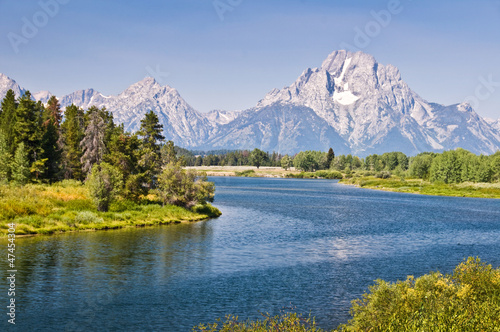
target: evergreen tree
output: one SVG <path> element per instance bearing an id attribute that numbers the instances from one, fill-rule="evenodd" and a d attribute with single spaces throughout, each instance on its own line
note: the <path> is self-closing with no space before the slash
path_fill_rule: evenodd
<path id="1" fill-rule="evenodd" d="M 16 146 L 14 142 L 15 138 L 14 128 L 16 123 L 16 114 L 18 103 L 16 100 L 14 91 L 10 89 L 2 101 L 1 106 L 2 112 L 0 116 L 0 131 L 3 132 L 7 147 L 11 155 L 13 155 L 15 150 Z"/>
<path id="2" fill-rule="evenodd" d="M 93 165 L 101 162 L 106 151 L 105 141 L 106 129 L 106 123 L 99 112 L 91 112 L 85 132 L 84 138 L 80 144 L 82 148 L 83 154 L 81 158 L 82 168 L 85 175 L 91 170 Z"/>
<path id="3" fill-rule="evenodd" d="M 334 160 L 335 156 L 335 154 L 332 148 L 330 147 L 327 154 L 327 168 L 330 168 L 332 165 L 332 161 Z"/>
<path id="4" fill-rule="evenodd" d="M 124 132 L 124 126 L 122 125 L 115 127 L 107 146 L 108 146 L 108 152 L 103 159 L 110 164 L 119 169 L 124 176 L 124 180 L 126 181 L 129 175 L 138 173 L 137 167 L 138 159 L 138 154 L 140 146 L 140 141 L 136 134 L 132 135 Z"/>
<path id="5" fill-rule="evenodd" d="M 41 102 L 36 102 L 31 99 L 31 95 L 28 90 L 20 99 L 16 112 L 16 120 L 14 126 L 14 142 L 16 146 L 23 141 L 25 150 L 31 163 L 39 159 L 41 152 L 40 144 L 43 133 L 41 126 L 43 109 Z"/>
<path id="6" fill-rule="evenodd" d="M 41 159 L 47 159 L 46 165 L 45 178 L 51 182 L 58 179 L 57 178 L 60 172 L 61 165 L 62 151 L 63 146 L 61 136 L 61 130 L 60 126 L 62 117 L 59 102 L 55 96 L 52 96 L 49 101 L 43 115 L 43 127 L 44 131 L 41 145 L 42 151 L 42 155 Z"/>
<path id="7" fill-rule="evenodd" d="M 157 177 L 161 170 L 161 149 L 160 142 L 166 138 L 162 135 L 163 127 L 159 122 L 159 119 L 153 111 L 149 111 L 141 121 L 141 127 L 139 133 L 142 141 L 141 148 L 141 155 L 139 163 L 143 171 L 144 177 L 146 179 L 146 183 L 149 189 L 154 187 L 156 177 Z"/>
<path id="8" fill-rule="evenodd" d="M 8 148 L 7 143 L 5 136 L 1 130 L 0 133 L 0 183 L 4 182 L 8 182 L 10 178 L 10 169 L 11 155 Z"/>
<path id="9" fill-rule="evenodd" d="M 84 136 L 84 113 L 82 109 L 74 105 L 66 107 L 64 115 L 64 121 L 61 126 L 61 130 L 63 146 L 62 165 L 64 176 L 67 180 L 71 178 L 78 180 L 83 180 L 83 175 L 81 165 L 81 158 L 83 153 L 80 144 Z"/>
<path id="10" fill-rule="evenodd" d="M 177 154 L 175 150 L 174 142 L 173 141 L 169 141 L 164 145 L 162 146 L 161 151 L 162 161 L 162 165 L 165 165 L 171 162 L 175 162 L 174 163 L 178 161 Z"/>
<path id="11" fill-rule="evenodd" d="M 12 179 L 15 183 L 20 184 L 24 184 L 28 182 L 30 171 L 28 155 L 23 142 L 21 142 L 16 149 L 14 159 L 12 165 Z"/>

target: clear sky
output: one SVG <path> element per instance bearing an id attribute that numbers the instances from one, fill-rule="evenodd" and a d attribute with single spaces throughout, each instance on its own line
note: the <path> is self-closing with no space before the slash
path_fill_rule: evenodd
<path id="1" fill-rule="evenodd" d="M 154 76 L 160 83 L 172 86 L 196 109 L 203 112 L 213 109 L 235 110 L 252 107 L 271 89 L 289 85 L 308 67 L 319 67 L 328 54 L 348 44 L 373 55 L 381 64 L 393 64 L 399 68 L 403 78 L 413 90 L 427 100 L 444 104 L 460 103 L 470 96 L 481 116 L 500 118 L 500 1 L 496 0 L 412 0 L 363 1 L 358 0 L 195 0 L 112 1 L 108 0 L 0 0 L 0 71 L 31 91 L 48 90 L 59 96 L 78 90 L 92 87 L 105 94 L 116 94 L 147 76 Z M 380 24 L 373 13 L 390 10 L 393 2 L 400 2 L 389 18 L 383 15 Z M 371 36 L 361 40 L 358 31 L 368 31 Z M 29 29 L 30 24 L 38 30 Z"/>

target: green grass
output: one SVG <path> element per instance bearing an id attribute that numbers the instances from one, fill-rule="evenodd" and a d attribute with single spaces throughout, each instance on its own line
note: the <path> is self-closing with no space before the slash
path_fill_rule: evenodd
<path id="1" fill-rule="evenodd" d="M 383 179 L 372 176 L 356 176 L 339 181 L 342 183 L 354 185 L 364 188 L 374 189 L 398 192 L 442 196 L 466 197 L 487 198 L 500 198 L 500 183 L 473 183 L 469 182 L 460 184 L 445 184 L 441 182 L 437 182 L 433 183 L 419 179 L 404 179 L 393 176 L 387 179 Z"/>
<path id="2" fill-rule="evenodd" d="M 240 177 L 256 177 L 257 175 L 255 171 L 253 170 L 246 170 L 241 172 L 235 171 L 235 176 Z"/>
<path id="3" fill-rule="evenodd" d="M 288 178 L 294 178 L 315 179 L 341 179 L 344 177 L 341 173 L 337 171 L 333 171 L 321 170 L 322 171 L 310 172 L 302 172 L 294 174 L 293 173 L 289 173 L 285 176 Z"/>
<path id="4" fill-rule="evenodd" d="M 16 223 L 16 235 L 41 234 L 49 234 L 72 231 L 112 229 L 135 226 L 135 227 L 198 221 L 220 216 L 221 212 L 216 208 L 210 205 L 204 206 L 197 206 L 190 210 L 171 205 L 163 206 L 154 202 L 154 198 L 145 199 L 141 204 L 125 200 L 120 200 L 112 204 L 108 212 L 98 212 L 88 196 L 87 188 L 77 182 L 67 181 L 50 186 L 30 184 L 22 187 L 5 185 L 0 186 L 0 236 L 6 237 L 9 223 Z"/>

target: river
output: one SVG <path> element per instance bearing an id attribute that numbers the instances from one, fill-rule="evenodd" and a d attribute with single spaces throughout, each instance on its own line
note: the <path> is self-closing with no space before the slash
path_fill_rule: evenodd
<path id="1" fill-rule="evenodd" d="M 348 320 L 350 301 L 361 296 L 376 278 L 394 281 L 438 270 L 447 274 L 467 256 L 477 256 L 496 267 L 500 265 L 500 200 L 424 196 L 377 191 L 345 186 L 329 180 L 278 179 L 211 177 L 217 187 L 215 205 L 224 213 L 220 218 L 196 223 L 154 227 L 17 238 L 16 313 L 16 331 L 190 331 L 194 325 L 231 314 L 238 315 L 241 319 L 262 317 L 261 313 L 277 314 L 290 309 L 315 316 L 318 326 L 331 329 Z M 2 302 L 7 308 L 7 281 L 2 284 Z M 0 330 L 10 329 L 5 312 Z M 1 271 L 7 271 L 6 258 L 0 262 Z M 6 249 L 6 240 L 1 240 L 0 244 Z"/>

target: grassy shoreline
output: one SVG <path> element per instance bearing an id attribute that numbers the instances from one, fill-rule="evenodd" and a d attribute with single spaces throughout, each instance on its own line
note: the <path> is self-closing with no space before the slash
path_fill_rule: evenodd
<path id="1" fill-rule="evenodd" d="M 477 183 L 467 182 L 459 184 L 446 184 L 437 182 L 433 183 L 419 179 L 404 179 L 397 177 L 393 177 L 386 179 L 381 179 L 369 176 L 345 178 L 339 181 L 340 184 L 351 185 L 361 188 L 378 190 L 405 193 L 439 196 L 459 197 L 500 199 L 500 183 Z"/>
<path id="2" fill-rule="evenodd" d="M 204 206 L 197 206 L 190 210 L 171 205 L 162 206 L 156 203 L 154 197 L 146 197 L 141 204 L 125 200 L 120 200 L 112 204 L 108 212 L 98 212 L 89 198 L 87 188 L 74 182 L 51 185 L 32 184 L 21 187 L 4 185 L 0 186 L 0 238 L 6 237 L 8 232 L 8 224 L 12 223 L 16 224 L 16 236 L 23 236 L 84 231 L 91 231 L 117 229 L 129 227 L 141 227 L 201 221 L 220 216 L 221 212 L 216 208 L 208 204 Z"/>

